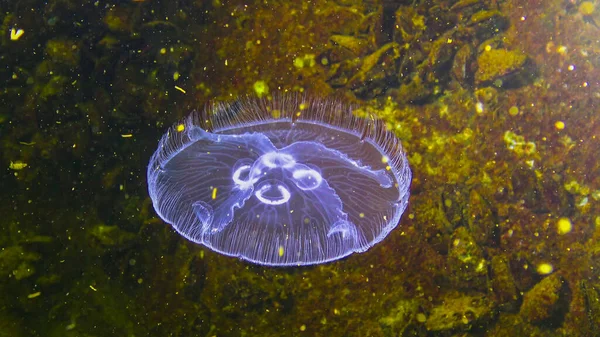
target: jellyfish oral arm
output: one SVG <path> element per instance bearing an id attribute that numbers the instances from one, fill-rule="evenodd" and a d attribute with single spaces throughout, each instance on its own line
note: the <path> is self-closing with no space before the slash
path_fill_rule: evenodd
<path id="1" fill-rule="evenodd" d="M 359 170 L 364 174 L 379 183 L 381 187 L 388 188 L 393 187 L 393 181 L 389 174 L 390 173 L 383 169 L 372 169 L 371 167 L 362 165 L 357 161 L 350 158 L 345 154 L 339 151 L 327 148 L 322 144 L 316 142 L 304 141 L 300 141 L 292 144 L 282 149 L 281 152 L 295 154 L 295 159 L 300 162 L 305 163 L 313 161 L 319 157 L 332 158 L 340 162 L 340 167 L 353 167 Z"/>

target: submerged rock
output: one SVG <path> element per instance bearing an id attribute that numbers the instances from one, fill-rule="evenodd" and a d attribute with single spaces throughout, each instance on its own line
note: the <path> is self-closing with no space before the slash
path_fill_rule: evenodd
<path id="1" fill-rule="evenodd" d="M 472 289 L 485 290 L 487 287 L 487 270 L 488 262 L 484 257 L 483 252 L 467 229 L 464 227 L 459 227 L 454 231 L 450 244 L 448 258 L 449 278 L 454 285 L 463 289 Z"/>
<path id="2" fill-rule="evenodd" d="M 549 324 L 553 326 L 560 325 L 564 318 L 564 315 L 568 309 L 568 305 L 567 296 L 569 291 L 566 281 L 558 274 L 552 274 L 537 284 L 529 291 L 524 295 L 523 302 L 520 311 L 520 315 L 526 320 L 535 324 Z"/>
<path id="3" fill-rule="evenodd" d="M 441 304 L 432 309 L 425 323 L 427 330 L 439 332 L 450 331 L 467 331 L 474 327 L 485 325 L 493 317 L 492 304 L 483 294 L 471 295 L 459 295 L 447 295 L 443 300 Z"/>
<path id="4" fill-rule="evenodd" d="M 528 59 L 527 55 L 522 52 L 517 50 L 499 49 L 494 49 L 490 47 L 485 49 L 478 57 L 477 62 L 478 68 L 475 74 L 475 83 L 478 85 L 486 85 L 493 84 L 498 87 L 517 87 L 527 82 L 527 80 L 532 72 L 530 68 L 531 61 Z"/>
<path id="5" fill-rule="evenodd" d="M 491 288 L 493 292 L 495 301 L 500 309 L 511 311 L 516 309 L 519 296 L 512 272 L 511 274 L 508 258 L 502 255 L 496 255 L 491 260 L 491 270 L 492 274 L 491 281 Z"/>
<path id="6" fill-rule="evenodd" d="M 473 80 L 473 70 L 475 61 L 474 58 L 474 52 L 473 48 L 469 44 L 465 44 L 458 50 L 454 57 L 451 70 L 451 75 L 462 87 L 467 88 L 472 86 Z"/>
<path id="7" fill-rule="evenodd" d="M 400 300 L 388 315 L 380 319 L 379 322 L 385 336 L 403 336 L 404 332 L 413 324 L 419 321 L 420 316 L 424 314 L 418 314 L 419 306 L 419 302 L 416 300 Z"/>
<path id="8" fill-rule="evenodd" d="M 364 38 L 357 37 L 346 35 L 335 34 L 330 37 L 331 41 L 340 46 L 347 49 L 357 56 L 362 56 L 367 54 L 370 50 L 371 46 L 368 40 Z"/>

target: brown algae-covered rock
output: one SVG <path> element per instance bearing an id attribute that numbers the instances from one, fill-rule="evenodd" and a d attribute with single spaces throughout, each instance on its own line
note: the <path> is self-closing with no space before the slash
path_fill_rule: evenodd
<path id="1" fill-rule="evenodd" d="M 497 227 L 492 206 L 485 196 L 482 196 L 475 188 L 469 192 L 469 197 L 467 207 L 468 214 L 467 218 L 468 228 L 472 236 L 478 244 L 484 246 L 488 243 L 494 240 L 495 232 L 497 231 Z"/>
<path id="2" fill-rule="evenodd" d="M 450 244 L 448 258 L 448 264 L 450 281 L 456 286 L 465 289 L 473 289 L 485 290 L 487 287 L 487 270 L 488 263 L 484 256 L 482 251 L 473 237 L 465 227 L 459 227 L 454 231 Z"/>
<path id="3" fill-rule="evenodd" d="M 358 97 L 375 97 L 383 93 L 385 89 L 385 85 L 396 76 L 395 68 L 388 65 L 394 64 L 399 54 L 399 47 L 397 43 L 388 43 L 373 53 L 362 58 L 362 63 L 358 71 L 349 81 L 349 85 L 354 93 Z"/>
<path id="4" fill-rule="evenodd" d="M 475 80 L 476 84 L 484 84 L 493 82 L 497 80 L 504 80 L 509 77 L 518 73 L 522 69 L 524 68 L 527 61 L 527 57 L 523 52 L 515 50 L 486 48 L 479 56 L 477 60 L 478 69 L 475 75 Z"/>
<path id="5" fill-rule="evenodd" d="M 492 273 L 491 282 L 491 287 L 494 295 L 494 299 L 500 309 L 511 311 L 517 308 L 517 303 L 519 296 L 515 283 L 514 278 L 510 270 L 509 262 L 507 257 L 502 255 L 497 255 L 491 258 L 491 269 Z"/>
<path id="6" fill-rule="evenodd" d="M 433 308 L 426 320 L 425 324 L 426 330 L 439 332 L 448 331 L 466 331 L 474 327 L 483 325 L 493 317 L 492 303 L 482 294 L 470 295 L 458 294 L 446 296 L 441 304 Z"/>
<path id="7" fill-rule="evenodd" d="M 468 25 L 475 29 L 474 33 L 476 37 L 483 40 L 491 37 L 495 35 L 500 31 L 503 31 L 508 28 L 509 24 L 509 20 L 499 11 L 495 10 L 482 10 L 472 15 L 469 21 Z"/>
<path id="8" fill-rule="evenodd" d="M 355 56 L 362 56 L 368 54 L 371 48 L 371 46 L 368 40 L 364 38 L 357 37 L 346 35 L 335 34 L 330 37 L 331 42 L 336 44 L 351 51 Z"/>
<path id="9" fill-rule="evenodd" d="M 461 86 L 466 88 L 471 86 L 473 79 L 473 72 L 472 70 L 474 62 L 474 53 L 473 49 L 469 44 L 465 44 L 458 50 L 454 57 L 451 69 L 451 75 Z"/>
<path id="10" fill-rule="evenodd" d="M 388 315 L 380 319 L 379 322 L 385 336 L 403 336 L 405 331 L 412 325 L 419 320 L 422 314 L 418 314 L 419 308 L 419 301 L 411 299 L 411 300 L 406 299 L 398 302 L 394 308 L 390 311 Z"/>
<path id="11" fill-rule="evenodd" d="M 550 322 L 554 323 L 562 321 L 562 317 L 568 308 L 568 304 L 566 300 L 568 289 L 564 279 L 558 274 L 552 274 L 541 281 L 525 294 L 523 299 L 523 303 L 520 310 L 520 314 L 524 320 L 534 323 L 541 323 Z"/>

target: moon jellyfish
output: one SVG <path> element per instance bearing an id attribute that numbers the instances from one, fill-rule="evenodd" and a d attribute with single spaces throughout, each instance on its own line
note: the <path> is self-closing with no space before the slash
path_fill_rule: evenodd
<path id="1" fill-rule="evenodd" d="M 195 112 L 169 129 L 159 142 L 158 148 L 151 158 L 147 171 L 149 193 L 157 214 L 185 238 L 221 253 L 264 265 L 277 266 L 311 265 L 336 260 L 357 252 L 363 252 L 382 240 L 397 226 L 408 202 L 411 173 L 406 156 L 398 139 L 379 119 L 356 117 L 348 107 L 330 101 L 284 97 L 274 100 L 248 99 L 229 104 L 216 104 L 199 113 Z"/>

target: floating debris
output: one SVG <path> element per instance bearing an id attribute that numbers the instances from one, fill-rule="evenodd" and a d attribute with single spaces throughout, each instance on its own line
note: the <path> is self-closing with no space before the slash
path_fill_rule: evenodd
<path id="1" fill-rule="evenodd" d="M 15 161 L 16 162 L 11 161 L 9 165 L 9 168 L 16 171 L 21 170 L 27 167 L 29 165 L 19 160 Z"/>
<path id="2" fill-rule="evenodd" d="M 23 35 L 25 30 L 21 29 L 12 28 L 10 34 L 10 38 L 12 41 L 16 41 L 20 39 Z"/>

